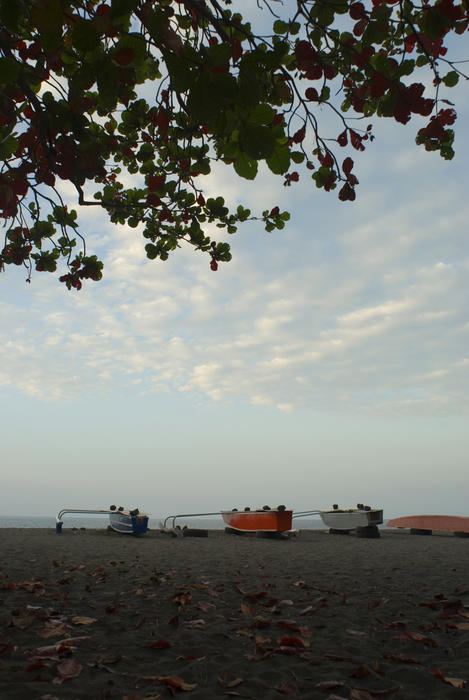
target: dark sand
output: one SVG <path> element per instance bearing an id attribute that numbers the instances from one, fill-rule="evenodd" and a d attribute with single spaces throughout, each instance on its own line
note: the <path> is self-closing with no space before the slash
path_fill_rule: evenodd
<path id="1" fill-rule="evenodd" d="M 99 530 L 74 531 L 66 528 L 61 536 L 51 530 L 5 529 L 0 530 L 0 700 L 106 699 L 129 700 L 179 697 L 193 699 L 231 698 L 367 699 L 384 697 L 433 700 L 469 697 L 469 539 L 448 536 L 414 537 L 404 532 L 384 531 L 378 540 L 305 531 L 286 541 L 234 536 L 212 531 L 207 538 L 173 538 L 155 531 L 140 539 Z"/>

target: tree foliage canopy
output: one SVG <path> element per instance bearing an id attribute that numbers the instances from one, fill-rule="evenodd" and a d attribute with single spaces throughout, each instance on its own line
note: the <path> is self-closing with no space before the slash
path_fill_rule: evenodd
<path id="1" fill-rule="evenodd" d="M 363 151 L 372 138 L 372 117 L 390 117 L 405 125 L 415 114 L 425 117 L 415 142 L 449 160 L 453 155 L 455 110 L 444 93 L 467 75 L 446 55 L 449 37 L 467 32 L 469 20 L 468 0 L 303 0 L 281 3 L 276 0 L 257 0 L 272 31 L 261 33 L 237 11 L 236 0 L 0 0 L 0 210 L 5 232 L 0 265 L 25 265 L 30 279 L 32 270 L 55 272 L 61 261 L 59 280 L 79 290 L 84 279 L 100 280 L 103 266 L 95 255 L 89 255 L 78 228 L 77 213 L 64 202 L 64 184 L 71 183 L 79 205 L 103 208 L 112 222 L 142 228 L 147 257 L 164 259 L 184 242 L 208 253 L 211 269 L 232 258 L 228 243 L 211 240 L 206 230 L 214 226 L 234 234 L 239 223 L 256 217 L 264 221 L 266 231 L 283 228 L 289 215 L 276 207 L 254 215 L 241 205 L 231 212 L 222 197 L 204 196 L 203 180 L 216 160 L 232 167 L 241 178 L 255 179 L 261 161 L 289 187 L 307 174 L 318 188 L 337 191 L 340 200 L 354 200 L 358 182 L 351 153 Z M 336 125 L 336 133 L 322 133 L 320 119 Z"/>

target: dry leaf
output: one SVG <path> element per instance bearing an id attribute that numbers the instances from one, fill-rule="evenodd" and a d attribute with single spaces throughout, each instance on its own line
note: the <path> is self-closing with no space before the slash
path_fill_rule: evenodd
<path id="1" fill-rule="evenodd" d="M 250 605 L 241 602 L 240 609 L 243 615 L 250 617 L 254 616 L 254 608 Z"/>
<path id="2" fill-rule="evenodd" d="M 88 625 L 93 623 L 97 621 L 97 619 L 95 618 L 84 616 L 75 616 L 71 618 L 71 623 L 74 625 Z"/>
<path id="3" fill-rule="evenodd" d="M 371 675 L 371 673 L 370 669 L 363 665 L 358 667 L 350 674 L 350 677 L 357 678 L 363 678 L 367 676 Z"/>
<path id="4" fill-rule="evenodd" d="M 386 653 L 384 654 L 383 653 L 383 658 L 384 658 L 397 661 L 402 663 L 421 664 L 423 663 L 415 658 L 400 654 L 396 654 Z"/>
<path id="5" fill-rule="evenodd" d="M 79 661 L 76 657 L 64 660 L 59 663 L 56 668 L 58 676 L 52 680 L 54 684 L 61 684 L 65 681 L 78 677 L 83 669 L 83 667 Z"/>
<path id="6" fill-rule="evenodd" d="M 289 646 L 305 648 L 310 647 L 310 642 L 306 641 L 299 637 L 283 637 L 276 641 L 282 646 Z"/>
<path id="7" fill-rule="evenodd" d="M 428 645 L 432 646 L 436 646 L 436 641 L 420 633 L 416 632 L 407 631 L 396 635 L 396 639 L 405 640 L 409 640 L 422 643 Z"/>
<path id="8" fill-rule="evenodd" d="M 466 685 L 466 681 L 463 679 L 451 677 L 445 677 L 442 673 L 438 667 L 432 667 L 429 672 L 433 676 L 452 686 L 456 688 L 464 688 Z"/>
<path id="9" fill-rule="evenodd" d="M 172 688 L 183 691 L 189 691 L 194 690 L 197 686 L 197 684 L 193 684 L 187 683 L 184 680 L 177 676 L 144 676 L 137 679 L 136 684 L 138 688 L 138 686 L 157 682 L 165 684 Z"/>
<path id="10" fill-rule="evenodd" d="M 64 623 L 60 623 L 62 624 L 47 626 L 37 632 L 37 635 L 43 638 L 50 638 L 63 636 L 67 631 L 67 625 Z"/>
<path id="11" fill-rule="evenodd" d="M 148 648 L 161 649 L 168 649 L 172 646 L 170 642 L 166 640 L 158 640 L 156 641 L 150 642 L 146 644 L 147 649 Z"/>
<path id="12" fill-rule="evenodd" d="M 345 687 L 345 683 L 341 681 L 331 680 L 327 681 L 325 681 L 319 682 L 314 685 L 314 688 L 321 690 L 328 690 Z"/>

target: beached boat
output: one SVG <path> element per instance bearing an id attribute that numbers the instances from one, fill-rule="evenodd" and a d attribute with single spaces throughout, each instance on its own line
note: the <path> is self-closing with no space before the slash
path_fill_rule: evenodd
<path id="1" fill-rule="evenodd" d="M 62 509 L 58 514 L 56 520 L 56 531 L 59 535 L 62 531 L 63 519 L 64 515 L 69 514 L 85 515 L 89 514 L 94 515 L 109 515 L 109 529 L 113 530 L 122 534 L 126 534 L 141 535 L 147 533 L 149 516 L 145 513 L 141 513 L 138 509 L 129 510 L 122 507 L 110 506 L 109 509 L 96 510 L 94 509 Z"/>
<path id="2" fill-rule="evenodd" d="M 375 526 L 383 523 L 383 513 L 382 509 L 376 509 L 359 503 L 356 508 L 340 508 L 335 504 L 331 510 L 320 510 L 319 513 L 322 520 L 325 525 L 332 530 L 348 531 L 366 527 Z"/>
<path id="3" fill-rule="evenodd" d="M 289 531 L 292 527 L 292 510 L 287 510 L 282 504 L 276 508 L 264 507 L 262 509 L 254 510 L 247 508 L 241 511 L 234 509 L 230 511 L 221 511 L 222 517 L 228 529 L 238 532 L 261 532 L 280 533 Z"/>
<path id="4" fill-rule="evenodd" d="M 138 509 L 131 510 L 125 509 L 112 509 L 112 507 L 109 515 L 110 527 L 115 531 L 124 534 L 140 535 L 147 533 L 149 516 L 145 513 L 141 513 Z"/>
<path id="5" fill-rule="evenodd" d="M 411 530 L 412 534 L 430 534 L 434 531 L 448 532 L 452 532 L 456 534 L 469 534 L 469 517 L 465 516 L 431 515 L 415 515 L 413 516 L 405 516 L 392 519 L 387 522 L 387 527 L 405 528 Z"/>

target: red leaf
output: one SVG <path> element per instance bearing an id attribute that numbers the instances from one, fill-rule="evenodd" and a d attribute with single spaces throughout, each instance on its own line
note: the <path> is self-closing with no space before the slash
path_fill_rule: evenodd
<path id="1" fill-rule="evenodd" d="M 164 184 L 165 184 L 166 176 L 165 174 L 161 175 L 155 175 L 151 174 L 147 176 L 147 185 L 150 192 L 155 192 L 161 189 Z"/>
<path id="2" fill-rule="evenodd" d="M 343 186 L 339 192 L 339 199 L 342 201 L 348 201 L 346 200 L 354 201 L 356 197 L 355 191 L 348 181 Z"/>
<path id="3" fill-rule="evenodd" d="M 148 648 L 161 649 L 168 649 L 172 646 L 170 642 L 166 640 L 157 640 L 159 641 L 150 642 L 146 644 L 147 649 Z"/>
<path id="4" fill-rule="evenodd" d="M 342 165 L 342 169 L 345 175 L 348 177 L 353 167 L 354 163 L 354 161 L 349 157 L 348 157 L 343 161 Z"/>
<path id="5" fill-rule="evenodd" d="M 293 142 L 297 143 L 301 143 L 304 140 L 306 132 L 306 129 L 305 125 L 302 127 L 296 132 L 295 133 L 292 138 Z"/>
<path id="6" fill-rule="evenodd" d="M 278 640 L 281 646 L 291 646 L 305 648 L 309 646 L 309 643 L 304 641 L 301 637 L 284 637 Z"/>
<path id="7" fill-rule="evenodd" d="M 310 101 L 317 101 L 319 100 L 319 96 L 318 92 L 315 87 L 314 89 L 313 87 L 310 87 L 306 89 L 305 94 L 306 99 Z"/>
<path id="8" fill-rule="evenodd" d="M 362 143 L 362 137 L 356 132 L 352 130 L 350 130 L 350 138 L 352 146 L 357 150 L 362 151 L 366 150 Z"/>
<path id="9" fill-rule="evenodd" d="M 122 47 L 115 52 L 112 57 L 112 60 L 120 66 L 127 66 L 135 59 L 136 55 L 135 51 L 129 47 Z"/>
<path id="10" fill-rule="evenodd" d="M 344 147 L 347 145 L 348 141 L 347 133 L 347 129 L 346 129 L 338 136 L 337 140 L 338 144 L 342 147 Z"/>
<path id="11" fill-rule="evenodd" d="M 166 132 L 169 126 L 169 116 L 167 111 L 163 107 L 159 107 L 156 119 L 156 124 L 161 131 Z"/>

